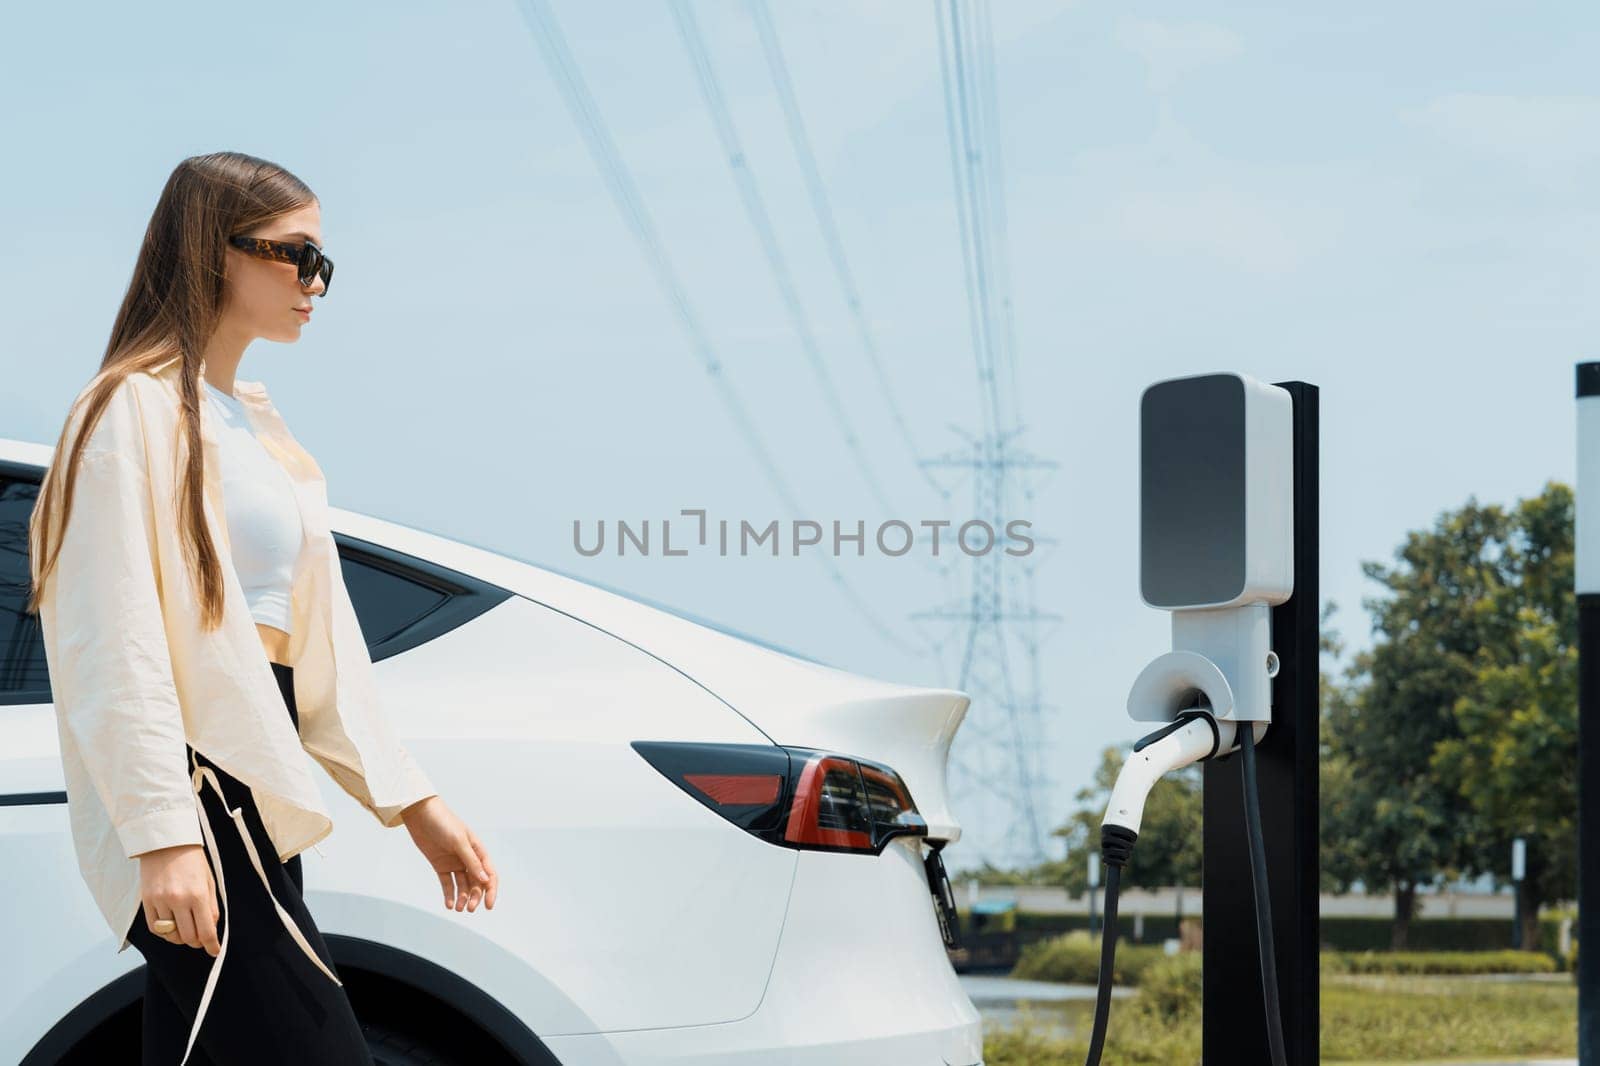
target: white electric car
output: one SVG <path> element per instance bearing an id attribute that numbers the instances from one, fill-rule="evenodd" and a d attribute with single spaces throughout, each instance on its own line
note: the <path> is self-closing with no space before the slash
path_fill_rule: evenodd
<path id="1" fill-rule="evenodd" d="M 961 691 L 898 685 L 853 675 L 541 567 L 372 517 L 334 508 L 330 518 L 391 721 L 449 803 L 485 840 L 502 876 L 497 908 L 462 914 L 443 908 L 436 879 L 401 830 L 386 830 L 320 773 L 336 830 L 303 860 L 308 902 L 381 1064 L 971 1066 L 982 1062 L 981 1020 L 947 959 L 955 912 L 938 850 L 961 835 L 946 802 L 946 755 L 970 701 Z M 0 438 L 0 952 L 0 1063 L 130 1063 L 136 1055 L 144 964 L 134 947 L 119 954 L 80 877 L 70 836 L 39 618 L 21 612 L 28 586 L 27 523 L 50 447 Z"/>

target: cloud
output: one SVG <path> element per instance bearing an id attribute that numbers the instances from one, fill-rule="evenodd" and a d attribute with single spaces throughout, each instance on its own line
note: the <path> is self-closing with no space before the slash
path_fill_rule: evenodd
<path id="1" fill-rule="evenodd" d="M 1226 28 L 1206 23 L 1185 23 L 1140 19 L 1125 19 L 1118 24 L 1117 37 L 1124 46 L 1141 57 L 1148 66 L 1153 90 L 1159 93 L 1171 89 L 1184 75 L 1205 66 L 1228 61 L 1242 54 L 1243 42 L 1239 36 Z"/>
<path id="2" fill-rule="evenodd" d="M 1463 148 L 1539 171 L 1557 173 L 1600 161 L 1600 96 L 1525 96 L 1470 93 L 1455 93 L 1441 96 L 1403 114 L 1405 120 Z"/>
<path id="3" fill-rule="evenodd" d="M 1277 276 L 1304 267 L 1332 251 L 1348 237 L 1349 194 L 1357 187 L 1370 194 L 1370 182 L 1335 167 L 1260 163 L 1232 159 L 1219 154 L 1175 125 L 1162 125 L 1147 141 L 1079 152 L 1070 173 L 1032 174 L 1023 176 L 1018 217 L 1032 210 L 1041 218 L 1069 220 L 1072 241 L 1097 242 L 1124 252 L 1175 258 L 1265 276 Z M 1052 197 L 1056 203 L 1094 204 L 1093 210 L 1064 212 L 1049 206 Z"/>

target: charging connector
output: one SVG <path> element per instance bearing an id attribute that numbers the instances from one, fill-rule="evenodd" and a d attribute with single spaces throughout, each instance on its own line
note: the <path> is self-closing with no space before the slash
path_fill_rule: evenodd
<path id="1" fill-rule="evenodd" d="M 1114 785 L 1101 828 L 1101 858 L 1107 870 L 1100 965 L 1098 977 L 1096 1005 L 1086 1066 L 1097 1066 L 1101 1057 L 1109 1015 L 1116 940 L 1116 921 L 1121 872 L 1131 857 L 1149 792 L 1166 773 L 1233 750 L 1237 725 L 1233 720 L 1217 720 L 1204 708 L 1189 708 L 1180 713 L 1179 719 L 1136 742 Z"/>
<path id="2" fill-rule="evenodd" d="M 1116 938 L 1116 925 L 1121 872 L 1131 858 L 1148 792 L 1167 772 L 1240 749 L 1253 888 L 1256 907 L 1258 942 L 1270 1057 L 1274 1066 L 1286 1066 L 1275 962 L 1275 955 L 1256 773 L 1255 747 L 1257 722 L 1242 730 L 1235 721 L 1214 718 L 1202 707 L 1182 711 L 1178 720 L 1138 741 L 1116 780 L 1101 829 L 1101 856 L 1107 871 L 1096 1004 L 1086 1066 L 1099 1066 L 1109 1017 Z"/>
<path id="3" fill-rule="evenodd" d="M 1233 720 L 1216 720 L 1206 709 L 1193 708 L 1180 712 L 1179 720 L 1138 741 L 1120 771 L 1109 800 L 1103 824 L 1123 826 L 1137 835 L 1149 792 L 1162 777 L 1172 771 L 1232 749 L 1236 724 Z"/>

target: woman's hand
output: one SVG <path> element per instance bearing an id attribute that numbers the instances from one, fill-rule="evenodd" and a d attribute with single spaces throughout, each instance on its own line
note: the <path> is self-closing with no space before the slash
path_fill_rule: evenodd
<path id="1" fill-rule="evenodd" d="M 204 949 L 214 958 L 220 951 L 217 930 L 219 912 L 212 870 L 201 845 L 185 844 L 139 853 L 141 896 L 146 922 L 153 934 L 170 942 Z M 165 933 L 155 933 L 154 924 L 159 919 L 175 920 L 176 930 Z"/>
<path id="2" fill-rule="evenodd" d="M 439 796 L 430 796 L 406 808 L 401 812 L 401 817 L 416 846 L 438 874 L 447 909 L 474 911 L 481 899 L 490 910 L 495 906 L 498 886 L 498 875 L 485 849 L 474 833 L 448 808 Z"/>

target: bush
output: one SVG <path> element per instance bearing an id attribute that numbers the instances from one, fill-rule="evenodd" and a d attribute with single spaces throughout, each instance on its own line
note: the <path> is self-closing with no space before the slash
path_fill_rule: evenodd
<path id="1" fill-rule="evenodd" d="M 1094 984 L 1098 981 L 1101 946 L 1100 938 L 1085 931 L 1075 931 L 1026 945 L 1021 951 L 1018 961 L 1011 972 L 1011 977 L 1069 983 Z M 1136 985 L 1149 965 L 1165 955 L 1161 948 L 1118 941 L 1113 967 L 1113 983 L 1117 985 Z"/>
<path id="2" fill-rule="evenodd" d="M 1200 1015 L 1203 995 L 1203 953 L 1188 952 L 1153 960 L 1140 976 L 1138 1006 L 1168 1024 L 1176 1024 Z"/>
<path id="3" fill-rule="evenodd" d="M 1539 952 L 1507 950 L 1501 951 L 1414 952 L 1367 951 L 1361 952 L 1321 952 L 1321 961 L 1323 973 L 1366 974 L 1451 975 L 1514 973 L 1550 973 L 1559 971 L 1558 963 L 1549 955 Z"/>
<path id="4" fill-rule="evenodd" d="M 1507 918 L 1418 918 L 1410 922 L 1406 951 L 1483 951 L 1512 949 L 1512 922 Z M 1393 926 L 1392 918 L 1333 915 L 1322 917 L 1319 924 L 1320 938 L 1323 948 L 1344 951 L 1390 950 Z M 1540 947 L 1553 953 L 1556 949 L 1560 920 L 1564 910 L 1552 908 L 1542 911 L 1539 922 Z"/>

